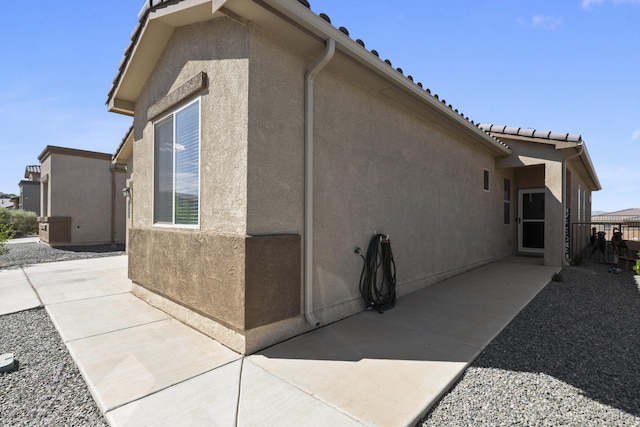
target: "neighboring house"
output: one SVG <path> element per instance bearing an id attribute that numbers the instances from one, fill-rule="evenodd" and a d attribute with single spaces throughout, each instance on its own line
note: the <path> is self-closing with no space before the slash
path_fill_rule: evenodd
<path id="1" fill-rule="evenodd" d="M 618 228 L 623 233 L 622 235 L 623 239 L 628 240 L 640 241 L 640 208 L 631 208 L 618 211 L 600 214 L 592 216 L 591 221 L 599 231 L 605 231 L 606 235 L 605 237 L 610 240 L 613 236 L 614 228 Z"/>
<path id="2" fill-rule="evenodd" d="M 0 197 L 0 208 L 13 209 L 15 209 L 15 203 L 14 198 L 8 196 L 6 197 Z"/>
<path id="3" fill-rule="evenodd" d="M 38 158 L 41 163 L 41 215 L 39 219 L 39 234 L 41 240 L 54 246 L 102 244 L 108 243 L 121 244 L 125 242 L 125 202 L 120 191 L 125 185 L 125 169 L 112 166 L 110 154 L 53 146 L 47 146 Z"/>
<path id="4" fill-rule="evenodd" d="M 129 187 L 133 188 L 129 240 L 129 273 L 135 294 L 238 351 L 248 353 L 365 309 L 358 285 L 363 260 L 354 254 L 354 247 L 365 247 L 375 231 L 389 234 L 397 266 L 397 289 L 399 296 L 518 252 L 539 254 L 547 265 L 560 266 L 565 262 L 565 204 L 580 216 L 590 213 L 590 192 L 600 187 L 581 139 L 530 138 L 503 130 L 504 141 L 486 132 L 430 91 L 349 37 L 346 28 L 334 29 L 327 16 L 313 14 L 305 0 L 188 0 L 147 3 L 107 98 L 109 111 L 134 116 L 130 153 L 121 161 L 134 161 Z M 519 222 L 521 208 L 535 213 L 535 221 Z"/>
<path id="5" fill-rule="evenodd" d="M 19 182 L 20 191 L 19 204 L 19 208 L 23 210 L 35 212 L 39 217 L 40 213 L 40 177 L 41 169 L 40 165 L 30 165 L 25 167 L 24 179 Z"/>
<path id="6" fill-rule="evenodd" d="M 595 215 L 591 216 L 593 221 L 615 221 L 636 222 L 640 222 L 640 208 L 631 208 L 622 210 Z"/>

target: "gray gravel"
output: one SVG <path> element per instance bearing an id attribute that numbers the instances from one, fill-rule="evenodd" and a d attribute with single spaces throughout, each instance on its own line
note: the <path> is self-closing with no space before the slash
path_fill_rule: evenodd
<path id="1" fill-rule="evenodd" d="M 107 426 L 80 373 L 45 310 L 40 308 L 6 315 L 0 316 L 0 353 L 14 353 L 17 367 L 12 373 L 0 373 L 0 427 L 19 426 Z M 74 247 L 56 249 L 42 243 L 14 243 L 6 246 L 10 251 L 0 256 L 0 268 L 6 268 L 46 262 L 77 259 L 84 259 L 124 254 L 123 248 L 113 248 L 109 245 Z"/>
<path id="2" fill-rule="evenodd" d="M 427 414 L 421 426 L 640 426 L 640 289 L 630 271 L 620 275 L 607 273 L 608 265 L 588 264 L 580 267 L 567 267 L 563 271 L 564 282 L 549 284 L 479 356 L 453 389 Z M 12 373 L 0 374 L 0 426 L 43 425 L 106 426 L 79 372 L 43 308 L 0 316 L 0 353 L 14 352 L 20 368 Z M 11 244 L 10 253 L 0 256 L 0 268 L 66 259 L 79 259 L 122 254 L 104 247 L 86 251 L 52 249 L 42 243 Z"/>
<path id="3" fill-rule="evenodd" d="M 108 244 L 104 245 L 80 246 L 53 248 L 44 243 L 15 243 L 4 246 L 8 249 L 7 253 L 0 255 L 0 268 L 49 262 L 79 259 L 84 259 L 108 256 L 121 255 L 125 253 L 122 245 L 113 246 Z"/>
<path id="4" fill-rule="evenodd" d="M 7 315 L 0 316 L 0 353 L 14 353 L 18 369 L 8 373 L 0 373 L 0 426 L 108 426 L 92 398 L 80 373 L 44 309 L 40 308 Z"/>
<path id="5" fill-rule="evenodd" d="M 607 273 L 610 266 L 602 264 L 566 267 L 562 273 L 564 282 L 551 282 L 478 357 L 456 385 L 423 420 L 422 426 L 640 426 L 640 289 L 630 271 L 620 275 Z"/>

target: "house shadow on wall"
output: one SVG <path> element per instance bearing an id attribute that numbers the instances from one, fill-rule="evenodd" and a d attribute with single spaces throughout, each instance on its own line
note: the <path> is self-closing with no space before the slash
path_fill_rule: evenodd
<path id="1" fill-rule="evenodd" d="M 637 395 L 640 388 L 640 326 L 638 321 L 640 310 L 640 290 L 634 276 L 629 271 L 619 276 L 608 273 L 609 265 L 591 264 L 587 267 L 572 267 L 571 278 L 562 283 L 551 283 L 516 317 L 473 363 L 474 367 L 499 369 L 517 372 L 541 373 L 578 388 L 585 397 L 636 416 L 640 416 L 640 400 Z"/>

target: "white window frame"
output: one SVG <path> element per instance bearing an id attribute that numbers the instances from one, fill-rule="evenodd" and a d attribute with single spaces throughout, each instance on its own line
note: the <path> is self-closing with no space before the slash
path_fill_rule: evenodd
<path id="1" fill-rule="evenodd" d="M 202 131 L 202 109 L 201 96 L 174 109 L 164 115 L 159 117 L 152 122 L 152 139 L 153 143 L 152 156 L 152 194 L 151 221 L 153 227 L 164 228 L 176 228 L 199 229 L 201 221 L 201 181 Z M 172 157 L 173 177 L 173 189 L 174 195 L 172 205 L 172 223 L 156 222 L 155 215 L 155 199 L 156 187 L 155 174 L 156 152 L 155 133 L 156 125 L 173 115 L 175 124 L 175 114 L 187 108 L 197 102 L 198 104 L 198 163 L 197 167 L 198 173 L 198 220 L 196 224 L 175 224 L 175 164 L 176 158 L 175 153 Z M 175 135 L 176 129 L 174 124 L 173 129 L 173 142 L 175 146 Z"/>

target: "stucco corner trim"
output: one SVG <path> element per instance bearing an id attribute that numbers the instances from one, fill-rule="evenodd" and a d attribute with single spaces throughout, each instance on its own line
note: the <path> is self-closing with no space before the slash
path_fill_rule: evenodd
<path id="1" fill-rule="evenodd" d="M 158 101 L 149 108 L 147 112 L 147 116 L 149 120 L 153 120 L 163 113 L 200 91 L 207 88 L 208 82 L 207 74 L 205 72 L 201 72 L 193 77 L 176 89 Z"/>

